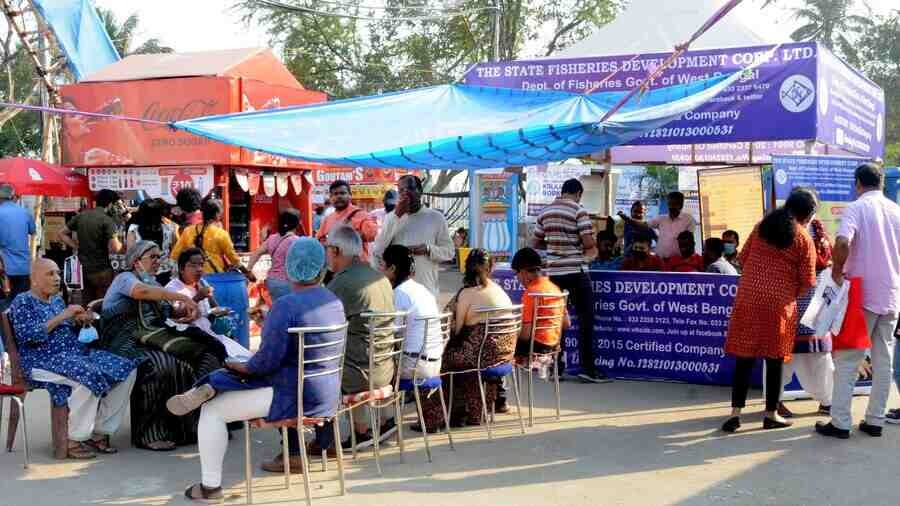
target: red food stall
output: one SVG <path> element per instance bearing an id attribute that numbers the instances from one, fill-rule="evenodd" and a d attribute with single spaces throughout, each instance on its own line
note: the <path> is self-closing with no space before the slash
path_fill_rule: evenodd
<path id="1" fill-rule="evenodd" d="M 160 197 L 174 203 L 174 194 L 183 186 L 195 186 L 203 195 L 213 191 L 223 200 L 226 208 L 225 223 L 239 252 L 257 248 L 267 231 L 274 228 L 280 210 L 292 207 L 301 211 L 305 230 L 311 230 L 311 207 L 312 181 L 308 171 L 322 167 L 223 144 L 158 125 L 69 115 L 64 117 L 62 131 L 63 165 L 87 169 L 92 191 L 106 188 L 124 192 L 139 192 L 150 198 Z M 257 48 L 206 52 L 130 56 L 99 71 L 76 84 L 61 87 L 64 108 L 168 122 L 197 117 L 322 102 L 328 99 L 324 93 L 305 89 L 268 49 Z"/>

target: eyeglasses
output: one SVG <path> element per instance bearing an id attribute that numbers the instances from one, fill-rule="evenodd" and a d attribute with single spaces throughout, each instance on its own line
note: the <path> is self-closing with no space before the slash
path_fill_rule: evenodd
<path id="1" fill-rule="evenodd" d="M 158 260 L 162 257 L 161 256 L 160 254 L 149 254 L 151 255 L 147 255 L 143 258 L 148 258 L 151 260 Z"/>

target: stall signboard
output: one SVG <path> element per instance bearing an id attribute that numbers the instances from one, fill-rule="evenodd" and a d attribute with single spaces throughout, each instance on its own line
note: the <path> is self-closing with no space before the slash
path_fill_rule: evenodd
<path id="1" fill-rule="evenodd" d="M 698 182 L 702 236 L 704 240 L 711 237 L 720 237 L 725 230 L 736 230 L 741 238 L 748 238 L 755 225 L 764 215 L 765 208 L 762 173 L 760 167 L 752 166 L 717 169 L 704 169 L 698 171 Z"/>
<path id="2" fill-rule="evenodd" d="M 614 214 L 622 212 L 630 216 L 633 203 L 637 201 L 643 202 L 645 209 L 644 220 L 649 220 L 657 216 L 660 212 L 660 199 L 656 196 L 658 192 L 653 189 L 653 180 L 648 175 L 645 167 L 618 167 L 613 170 L 617 175 L 614 200 Z"/>
<path id="3" fill-rule="evenodd" d="M 796 42 L 777 45 L 694 50 L 677 57 L 675 62 L 650 84 L 651 89 L 689 83 L 701 79 L 743 71 L 741 79 L 716 97 L 678 119 L 628 142 L 631 146 L 656 146 L 773 141 L 819 140 L 843 149 L 867 156 L 883 156 L 884 114 L 884 92 L 835 57 L 826 49 L 813 42 Z M 662 64 L 671 53 L 590 57 L 569 59 L 549 59 L 483 63 L 472 68 L 464 78 L 467 84 L 528 90 L 551 90 L 584 93 L 591 91 L 626 92 L 638 87 L 650 72 Z M 670 158 L 641 155 L 636 160 L 671 162 Z M 681 163 L 702 163 L 694 155 Z M 620 164 L 614 147 L 611 159 Z M 709 161 L 721 161 L 710 152 Z"/>
<path id="4" fill-rule="evenodd" d="M 802 186 L 815 189 L 820 200 L 817 215 L 831 237 L 835 237 L 839 227 L 842 213 L 849 203 L 856 198 L 854 173 L 857 166 L 867 161 L 865 158 L 852 157 L 821 156 L 776 156 L 773 160 L 775 205 L 783 204 L 794 187 Z"/>
<path id="5" fill-rule="evenodd" d="M 330 184 L 338 180 L 347 181 L 351 186 L 353 199 L 368 199 L 381 201 L 385 192 L 391 189 L 396 190 L 396 183 L 403 175 L 410 174 L 419 175 L 418 171 L 412 171 L 404 169 L 377 169 L 362 167 L 330 167 L 311 170 L 313 189 L 313 203 L 322 205 L 328 196 Z"/>
<path id="6" fill-rule="evenodd" d="M 184 166 L 180 167 L 151 167 L 129 168 L 89 168 L 88 173 L 91 191 L 106 189 L 117 191 L 141 191 L 151 198 L 162 198 L 170 203 L 175 203 L 175 196 L 179 190 L 185 187 L 192 187 L 196 189 L 203 195 L 207 195 L 214 188 L 214 171 L 212 166 Z"/>
<path id="7" fill-rule="evenodd" d="M 568 179 L 577 179 L 591 174 L 591 166 L 579 164 L 568 164 L 530 166 L 525 168 L 527 177 L 526 192 L 526 216 L 532 222 L 540 215 L 544 208 L 560 196 L 562 185 Z"/>
<path id="8" fill-rule="evenodd" d="M 497 171 L 475 173 L 475 183 L 473 203 L 478 207 L 477 212 L 470 213 L 471 229 L 476 231 L 474 245 L 485 249 L 499 260 L 509 260 L 517 247 L 518 181 L 518 174 Z"/>
<path id="9" fill-rule="evenodd" d="M 231 164 L 240 162 L 240 149 L 170 128 L 165 124 L 151 124 L 65 114 L 62 119 L 62 163 L 67 166 L 84 167 L 117 166 L 144 166 L 186 164 Z M 198 77 L 193 78 L 97 83 L 83 83 L 61 87 L 63 107 L 75 110 L 139 118 L 165 123 L 238 111 L 237 92 L 238 80 Z"/>
<path id="10" fill-rule="evenodd" d="M 670 381 L 700 384 L 731 385 L 734 369 L 734 359 L 724 354 L 725 337 L 739 278 L 735 276 L 699 273 L 689 274 L 600 271 L 590 271 L 590 276 L 594 293 L 593 349 L 595 354 L 595 365 L 612 377 L 624 379 Z M 575 318 L 574 325 L 564 332 L 563 343 L 568 371 L 574 372 L 580 369 L 581 358 L 578 351 L 578 327 L 581 323 Z M 510 269 L 497 269 L 492 276 L 515 302 L 520 302 L 524 289 Z M 570 308 L 570 318 L 576 313 Z"/>

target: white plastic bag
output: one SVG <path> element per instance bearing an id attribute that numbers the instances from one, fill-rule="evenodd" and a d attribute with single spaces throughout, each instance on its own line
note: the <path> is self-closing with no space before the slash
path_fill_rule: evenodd
<path id="1" fill-rule="evenodd" d="M 82 268 L 80 262 L 76 254 L 66 258 L 64 264 L 64 282 L 69 289 L 76 290 L 83 288 L 83 281 Z"/>
<path id="2" fill-rule="evenodd" d="M 831 268 L 827 268 L 819 276 L 814 295 L 807 309 L 801 318 L 801 324 L 814 330 L 816 336 L 836 335 L 840 332 L 847 306 L 850 281 L 846 280 L 839 287 L 832 278 Z"/>

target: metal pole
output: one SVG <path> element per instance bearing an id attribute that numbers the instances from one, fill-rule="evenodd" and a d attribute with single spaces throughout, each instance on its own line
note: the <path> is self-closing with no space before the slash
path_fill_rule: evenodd
<path id="1" fill-rule="evenodd" d="M 493 31 L 492 60 L 496 62 L 500 60 L 500 37 L 501 13 L 500 0 L 494 0 L 493 26 L 494 25 Z"/>

